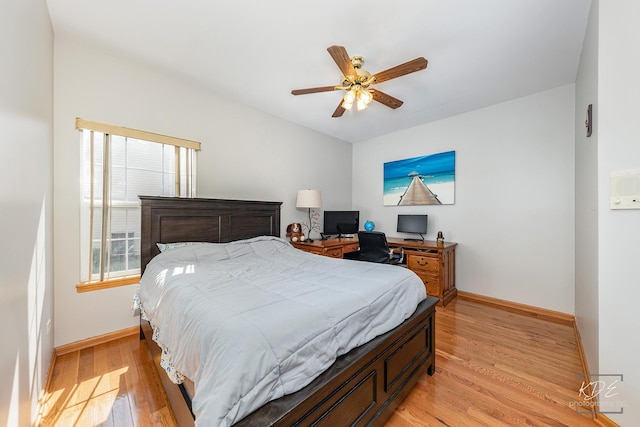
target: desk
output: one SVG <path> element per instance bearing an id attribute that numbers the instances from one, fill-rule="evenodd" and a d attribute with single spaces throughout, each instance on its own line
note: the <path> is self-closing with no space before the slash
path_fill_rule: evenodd
<path id="1" fill-rule="evenodd" d="M 344 254 L 358 252 L 359 248 L 358 237 L 352 238 L 331 238 L 324 240 L 316 239 L 312 242 L 291 242 L 293 246 L 304 251 L 335 258 L 344 258 Z"/>
<path id="2" fill-rule="evenodd" d="M 440 298 L 438 305 L 442 306 L 447 304 L 458 294 L 455 285 L 455 248 L 458 243 L 448 242 L 439 245 L 434 241 L 411 241 L 398 238 L 388 237 L 387 242 L 391 248 L 402 248 L 405 255 L 406 266 L 413 271 L 422 279 L 428 295 Z M 357 252 L 359 248 L 358 238 L 332 238 L 325 240 L 318 239 L 308 243 L 302 242 L 292 242 L 292 246 L 302 250 L 320 255 L 338 258 L 343 258 L 345 254 Z"/>

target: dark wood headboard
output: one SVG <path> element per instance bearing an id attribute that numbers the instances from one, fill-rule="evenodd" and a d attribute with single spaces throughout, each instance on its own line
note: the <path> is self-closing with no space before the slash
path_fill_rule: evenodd
<path id="1" fill-rule="evenodd" d="M 282 202 L 213 199 L 139 196 L 141 203 L 141 275 L 150 260 L 160 252 L 155 243 L 193 242 L 207 242 L 222 243 L 264 235 L 280 236 L 280 209 Z"/>

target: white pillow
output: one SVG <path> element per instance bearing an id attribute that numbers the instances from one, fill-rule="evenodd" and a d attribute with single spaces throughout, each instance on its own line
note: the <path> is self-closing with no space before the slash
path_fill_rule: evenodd
<path id="1" fill-rule="evenodd" d="M 161 253 L 170 250 L 187 246 L 198 245 L 204 244 L 207 242 L 176 242 L 174 243 L 156 243 L 157 246 Z"/>

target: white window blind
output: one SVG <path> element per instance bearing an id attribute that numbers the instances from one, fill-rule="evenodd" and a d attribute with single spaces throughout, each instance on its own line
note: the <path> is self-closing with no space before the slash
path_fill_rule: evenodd
<path id="1" fill-rule="evenodd" d="M 82 285 L 102 284 L 107 281 L 140 275 L 140 218 L 139 195 L 195 197 L 196 155 L 201 143 L 153 133 L 78 119 L 75 126 L 80 132 L 82 152 L 81 227 L 81 269 Z"/>

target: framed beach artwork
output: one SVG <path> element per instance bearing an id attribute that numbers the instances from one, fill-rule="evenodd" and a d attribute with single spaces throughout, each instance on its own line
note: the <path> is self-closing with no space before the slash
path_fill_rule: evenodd
<path id="1" fill-rule="evenodd" d="M 439 153 L 384 163 L 384 173 L 383 194 L 384 206 L 446 205 L 454 204 L 455 198 L 455 151 Z"/>

